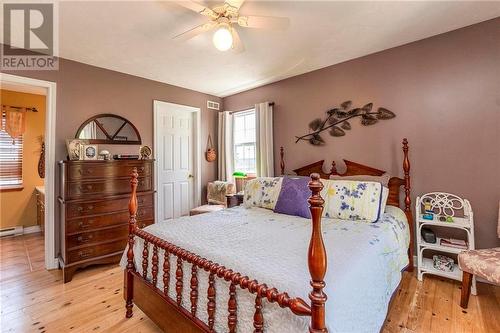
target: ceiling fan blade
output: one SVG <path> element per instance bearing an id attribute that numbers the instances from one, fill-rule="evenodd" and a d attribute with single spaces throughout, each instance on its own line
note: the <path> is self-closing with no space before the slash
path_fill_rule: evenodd
<path id="1" fill-rule="evenodd" d="M 283 17 L 277 17 L 255 16 L 240 16 L 237 21 L 238 25 L 243 27 L 254 28 L 260 28 L 278 30 L 283 30 L 287 29 L 290 23 L 289 18 Z"/>
<path id="2" fill-rule="evenodd" d="M 225 0 L 225 4 L 232 7 L 237 11 L 241 8 L 242 5 L 245 0 Z"/>
<path id="3" fill-rule="evenodd" d="M 198 35 L 208 31 L 215 27 L 218 24 L 214 21 L 210 22 L 208 22 L 193 28 L 187 31 L 173 37 L 173 39 L 184 41 L 188 40 Z"/>
<path id="4" fill-rule="evenodd" d="M 243 44 L 238 33 L 234 27 L 231 27 L 231 31 L 233 39 L 233 41 L 232 50 L 236 53 L 240 53 L 244 51 L 245 49 Z"/>
<path id="5" fill-rule="evenodd" d="M 192 1 L 175 1 L 175 3 L 183 7 L 196 12 L 200 14 L 211 18 L 214 19 L 218 18 L 218 14 L 216 13 L 212 10 L 196 2 Z"/>

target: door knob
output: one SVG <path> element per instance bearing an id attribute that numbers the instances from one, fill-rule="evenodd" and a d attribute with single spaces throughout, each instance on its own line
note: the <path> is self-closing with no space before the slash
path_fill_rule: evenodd
<path id="1" fill-rule="evenodd" d="M 188 178 L 194 178 L 194 177 L 191 173 L 190 175 L 189 173 Z"/>

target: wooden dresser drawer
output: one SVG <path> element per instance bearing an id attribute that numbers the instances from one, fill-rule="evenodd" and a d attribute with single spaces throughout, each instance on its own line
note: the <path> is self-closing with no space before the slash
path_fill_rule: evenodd
<path id="1" fill-rule="evenodd" d="M 103 179 L 112 177 L 113 178 L 125 177 L 130 178 L 132 172 L 134 167 L 138 169 L 139 177 L 146 177 L 152 174 L 152 163 L 144 163 L 141 161 L 121 161 L 120 164 L 110 162 L 106 164 L 100 163 L 78 163 L 69 165 L 67 171 L 68 181 L 71 181 L 85 179 Z"/>
<path id="2" fill-rule="evenodd" d="M 85 216 L 92 215 L 115 212 L 124 211 L 128 211 L 128 204 L 130 199 L 127 197 L 124 198 L 112 199 L 97 201 L 75 202 L 70 202 L 66 204 L 66 218 L 68 219 Z M 149 194 L 145 195 L 138 195 L 138 204 L 139 208 L 148 206 L 152 206 L 154 201 L 153 194 Z"/>
<path id="3" fill-rule="evenodd" d="M 123 212 L 94 216 L 89 216 L 81 218 L 69 220 L 66 221 L 66 234 L 69 235 L 73 234 L 116 225 L 123 225 L 129 223 L 129 215 L 128 211 L 121 211 Z M 151 207 L 142 207 L 138 209 L 137 218 L 138 221 L 145 221 L 154 219 L 154 209 Z"/>
<path id="4" fill-rule="evenodd" d="M 69 250 L 67 252 L 66 260 L 66 264 L 69 264 L 84 260 L 101 256 L 124 250 L 127 243 L 127 239 L 125 238 L 122 240 L 120 240 L 102 244 L 94 245 L 87 247 L 82 247 L 77 249 Z"/>
<path id="5" fill-rule="evenodd" d="M 92 244 L 94 246 L 100 246 L 94 243 L 100 243 L 115 239 L 126 239 L 128 235 L 128 224 L 122 224 L 122 225 L 115 227 L 101 230 L 85 232 L 80 233 L 67 236 L 66 240 L 67 248 L 71 250 L 72 248 L 89 244 Z"/>
<path id="6" fill-rule="evenodd" d="M 97 196 L 116 195 L 130 193 L 131 189 L 129 179 L 108 179 L 110 180 L 94 181 L 84 181 L 73 183 L 68 183 L 67 188 L 67 199 L 74 199 L 83 198 L 91 196 Z M 152 182 L 151 177 L 146 177 L 144 178 L 139 178 L 137 191 L 150 191 L 152 188 Z"/>

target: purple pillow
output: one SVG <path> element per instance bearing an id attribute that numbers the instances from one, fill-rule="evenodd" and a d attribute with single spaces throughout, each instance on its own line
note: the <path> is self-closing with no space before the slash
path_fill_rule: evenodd
<path id="1" fill-rule="evenodd" d="M 311 196 L 311 192 L 308 186 L 310 179 L 309 177 L 283 177 L 281 190 L 273 212 L 289 215 L 298 216 L 306 218 L 312 218 L 307 200 Z"/>

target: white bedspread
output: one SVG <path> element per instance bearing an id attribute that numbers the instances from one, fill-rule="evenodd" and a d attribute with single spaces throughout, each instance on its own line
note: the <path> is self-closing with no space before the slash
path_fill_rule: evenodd
<path id="1" fill-rule="evenodd" d="M 218 212 L 182 218 L 149 226 L 145 230 L 174 244 L 232 269 L 295 297 L 301 297 L 308 303 L 309 283 L 310 277 L 307 266 L 307 252 L 311 230 L 311 221 L 307 219 L 274 213 L 268 209 L 236 207 Z M 329 332 L 379 332 L 386 316 L 390 299 L 401 279 L 401 271 L 408 263 L 407 253 L 409 234 L 404 213 L 400 209 L 388 206 L 386 212 L 377 223 L 366 223 L 323 218 L 323 236 L 328 255 L 328 267 L 325 292 L 329 298 L 326 304 L 327 322 Z M 309 317 L 294 316 L 289 309 L 283 309 L 264 300 L 264 314 L 265 332 L 274 333 L 308 332 Z M 253 319 L 255 296 L 238 287 L 237 292 L 238 314 L 237 332 L 253 332 Z M 216 298 L 217 302 L 215 328 L 217 332 L 227 332 L 227 308 L 229 284 L 216 278 Z M 198 317 L 207 323 L 206 302 L 206 292 L 208 285 L 208 273 L 198 269 L 199 288 Z M 191 266 L 184 263 L 184 275 L 183 306 L 190 310 L 189 285 Z M 137 270 L 142 273 L 142 241 L 136 236 L 135 254 Z M 175 273 L 176 257 L 171 256 L 170 297 L 175 298 Z M 162 289 L 162 276 L 163 252 L 160 251 L 160 271 L 158 275 L 158 285 Z M 126 264 L 126 255 L 120 261 L 123 268 Z M 151 263 L 147 275 L 151 276 Z"/>

